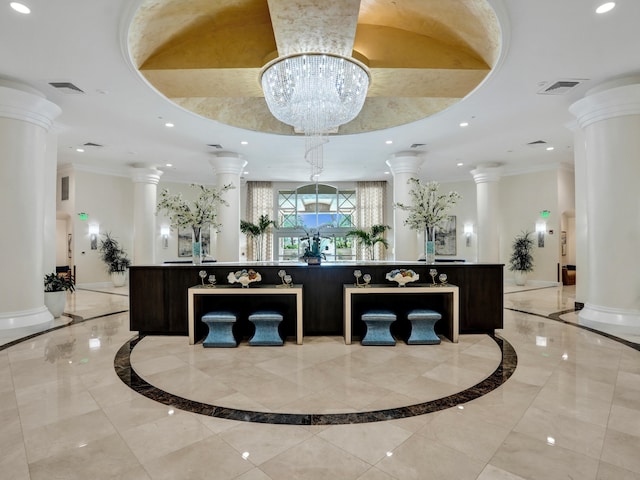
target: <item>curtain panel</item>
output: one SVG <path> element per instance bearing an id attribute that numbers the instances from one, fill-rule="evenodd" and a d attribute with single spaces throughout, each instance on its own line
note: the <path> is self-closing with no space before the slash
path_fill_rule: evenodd
<path id="1" fill-rule="evenodd" d="M 365 182 L 357 182 L 356 187 L 357 204 L 356 213 L 356 224 L 358 229 L 367 230 L 374 225 L 385 224 L 385 220 L 384 216 L 386 203 L 387 189 L 387 181 L 367 181 Z M 375 258 L 382 260 L 386 259 L 386 250 L 382 244 L 378 243 L 375 247 Z M 361 260 L 366 259 L 365 249 L 358 244 L 356 251 L 356 259 Z"/>
<path id="2" fill-rule="evenodd" d="M 257 224 L 261 215 L 268 215 L 270 220 L 274 220 L 274 196 L 272 183 L 263 181 L 247 181 L 246 221 Z M 264 235 L 261 252 L 256 251 L 258 247 L 257 239 L 253 239 L 247 238 L 247 260 L 273 260 L 273 235 L 272 231 Z"/>

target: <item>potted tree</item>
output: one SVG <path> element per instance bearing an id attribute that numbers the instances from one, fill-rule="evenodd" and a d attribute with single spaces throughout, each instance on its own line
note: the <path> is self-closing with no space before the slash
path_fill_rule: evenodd
<path id="1" fill-rule="evenodd" d="M 388 247 L 388 241 L 383 236 L 385 231 L 391 228 L 387 225 L 378 224 L 371 226 L 369 230 L 359 229 L 350 230 L 346 235 L 348 237 L 354 237 L 364 248 L 369 260 L 375 260 L 375 246 L 379 243 L 383 245 L 386 250 Z"/>
<path id="2" fill-rule="evenodd" d="M 267 233 L 271 227 L 278 228 L 274 220 L 270 220 L 268 215 L 261 215 L 257 224 L 252 223 L 241 219 L 240 226 L 241 233 L 245 234 L 250 240 L 254 242 L 254 259 L 258 261 L 262 260 L 263 243 L 265 234 Z"/>
<path id="3" fill-rule="evenodd" d="M 106 233 L 100 243 L 99 250 L 101 256 L 101 260 L 105 263 L 107 270 L 111 277 L 111 280 L 116 287 L 122 287 L 126 282 L 126 271 L 131 262 L 127 254 L 116 239 L 114 239 L 110 233 Z"/>
<path id="4" fill-rule="evenodd" d="M 60 276 L 56 272 L 44 275 L 44 299 L 45 305 L 53 316 L 56 318 L 60 317 L 63 313 L 66 301 L 66 292 L 69 291 L 73 292 L 75 288 L 73 278 L 69 275 Z"/>
<path id="5" fill-rule="evenodd" d="M 514 238 L 512 245 L 512 254 L 509 260 L 509 270 L 514 272 L 514 277 L 516 285 L 521 286 L 525 285 L 526 281 L 527 273 L 533 270 L 533 258 L 531 252 L 534 245 L 533 239 L 531 238 L 532 232 L 527 231 L 523 231 Z"/>

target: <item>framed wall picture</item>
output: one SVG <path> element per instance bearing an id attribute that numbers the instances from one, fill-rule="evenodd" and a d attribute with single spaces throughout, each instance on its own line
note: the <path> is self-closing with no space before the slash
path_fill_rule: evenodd
<path id="1" fill-rule="evenodd" d="M 449 216 L 443 227 L 436 230 L 435 237 L 435 254 L 440 255 L 449 256 L 457 254 L 457 239 L 456 220 L 456 216 Z"/>
<path id="2" fill-rule="evenodd" d="M 566 256 L 567 252 L 567 235 L 566 231 L 562 231 L 561 234 L 561 248 L 562 256 Z"/>
<path id="3" fill-rule="evenodd" d="M 192 257 L 192 228 L 180 228 L 178 231 L 178 257 Z M 202 244 L 201 249 L 203 256 L 209 256 L 210 244 L 210 229 L 207 228 L 202 230 L 201 237 Z"/>

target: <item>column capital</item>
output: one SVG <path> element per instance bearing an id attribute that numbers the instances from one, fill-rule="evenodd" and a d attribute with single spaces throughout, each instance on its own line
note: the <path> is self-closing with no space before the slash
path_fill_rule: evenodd
<path id="1" fill-rule="evenodd" d="M 164 172 L 154 167 L 144 166 L 134 166 L 131 170 L 131 178 L 134 183 L 142 183 L 158 185 L 160 178 Z"/>
<path id="2" fill-rule="evenodd" d="M 473 177 L 476 184 L 482 183 L 495 182 L 499 181 L 502 175 L 502 168 L 499 164 L 495 164 L 486 164 L 478 165 L 476 169 L 469 171 Z"/>
<path id="3" fill-rule="evenodd" d="M 575 102 L 569 107 L 569 111 L 577 118 L 579 126 L 583 128 L 597 121 L 628 115 L 640 115 L 640 75 L 606 82 L 588 91 L 584 98 Z"/>
<path id="4" fill-rule="evenodd" d="M 28 122 L 48 130 L 53 126 L 53 121 L 60 115 L 61 111 L 60 107 L 46 99 L 44 96 L 36 94 L 35 91 L 28 91 L 19 89 L 12 86 L 6 86 L 0 82 L 0 118 L 8 118 Z"/>
<path id="5" fill-rule="evenodd" d="M 232 152 L 220 152 L 213 157 L 210 161 L 210 163 L 213 168 L 215 174 L 229 174 L 240 175 L 248 162 L 240 154 Z"/>
<path id="6" fill-rule="evenodd" d="M 385 163 L 390 167 L 392 174 L 396 175 L 397 174 L 407 173 L 412 174 L 417 174 L 419 168 L 425 160 L 418 153 L 412 152 L 400 152 L 392 155 Z"/>

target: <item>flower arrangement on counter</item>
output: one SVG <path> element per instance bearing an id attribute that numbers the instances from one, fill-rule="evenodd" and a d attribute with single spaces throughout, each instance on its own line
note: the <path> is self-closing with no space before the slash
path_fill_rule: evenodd
<path id="1" fill-rule="evenodd" d="M 457 204 L 462 197 L 457 191 L 451 191 L 446 194 L 439 194 L 439 182 L 431 181 L 424 184 L 417 178 L 410 178 L 407 183 L 412 186 L 409 191 L 412 202 L 411 206 L 400 203 L 395 203 L 394 206 L 410 213 L 404 223 L 406 225 L 412 229 L 419 230 L 432 229 L 430 228 L 441 227 L 448 218 L 448 211 Z"/>
<path id="2" fill-rule="evenodd" d="M 250 283 L 257 282 L 261 281 L 261 274 L 252 269 L 243 269 L 238 271 L 232 272 L 229 273 L 227 279 L 230 284 L 239 283 L 244 287 L 248 287 Z"/>
<path id="3" fill-rule="evenodd" d="M 419 274 L 412 270 L 408 269 L 394 269 L 386 274 L 385 278 L 390 281 L 396 282 L 400 287 L 404 286 L 408 283 L 414 282 L 419 280 Z"/>
<path id="4" fill-rule="evenodd" d="M 157 205 L 158 212 L 165 211 L 169 219 L 170 227 L 177 229 L 190 227 L 193 231 L 195 241 L 199 241 L 202 228 L 212 227 L 217 229 L 221 225 L 217 223 L 218 207 L 222 205 L 228 206 L 228 202 L 222 197 L 225 192 L 231 189 L 235 188 L 232 184 L 228 184 L 221 187 L 209 187 L 192 183 L 191 187 L 199 189 L 199 194 L 196 200 L 190 204 L 184 199 L 181 193 L 171 195 L 167 189 L 163 189 L 160 194 L 160 200 Z"/>

